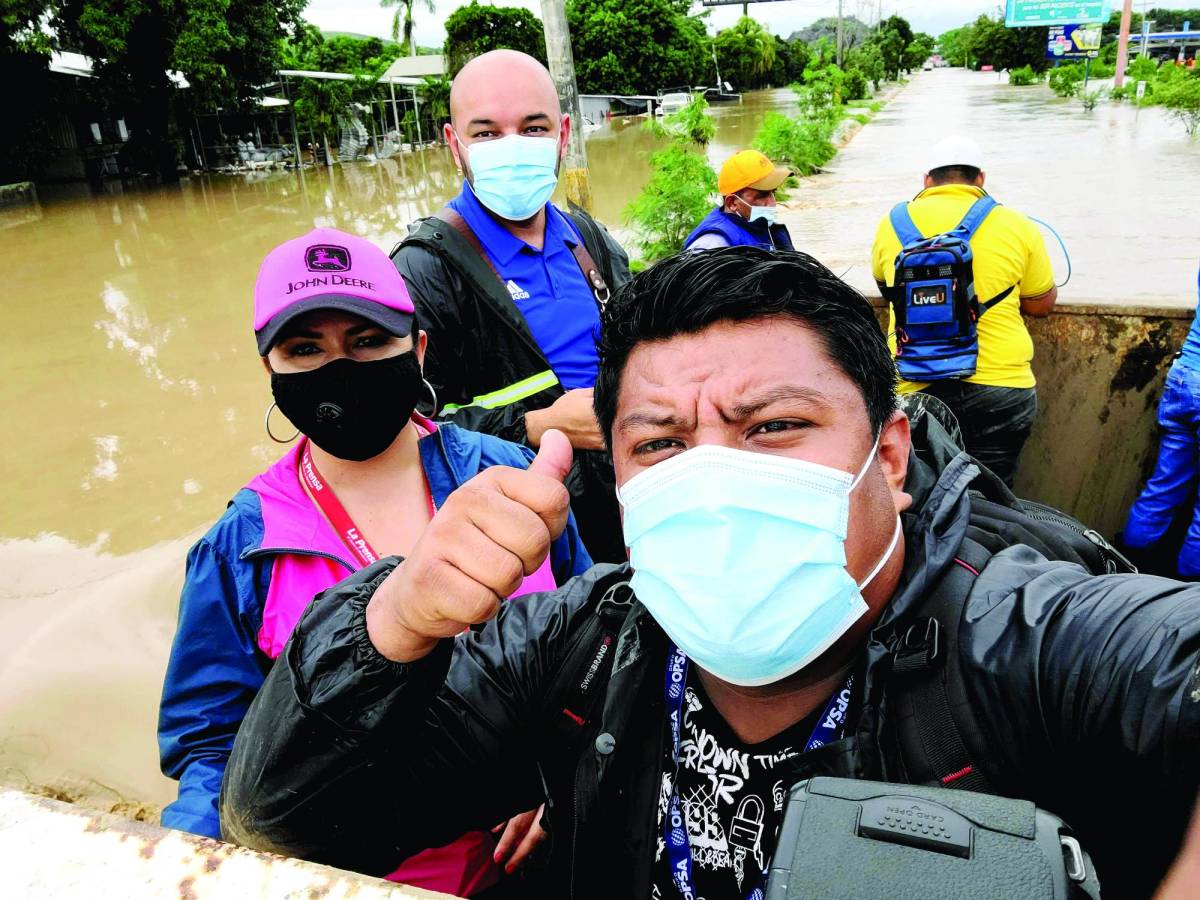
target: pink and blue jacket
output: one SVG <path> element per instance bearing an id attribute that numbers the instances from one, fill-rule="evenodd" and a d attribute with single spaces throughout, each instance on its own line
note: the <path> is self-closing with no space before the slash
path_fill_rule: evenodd
<path id="1" fill-rule="evenodd" d="M 302 488 L 298 475 L 299 445 L 236 493 L 220 520 L 189 551 L 177 628 L 161 699 L 158 735 L 162 772 L 180 782 L 179 797 L 163 811 L 162 825 L 212 837 L 220 837 L 217 801 L 224 772 L 237 730 L 262 682 L 311 599 L 358 569 L 348 550 Z M 526 468 L 534 456 L 527 448 L 443 423 L 419 442 L 420 457 L 436 508 L 440 508 L 453 491 L 483 469 L 496 465 Z M 478 833 L 409 860 L 389 878 L 434 890 L 467 896 L 495 881 L 491 838 Z M 547 574 L 559 585 L 592 566 L 572 517 L 564 533 L 552 545 L 549 570 L 527 578 L 524 590 L 554 587 Z"/>

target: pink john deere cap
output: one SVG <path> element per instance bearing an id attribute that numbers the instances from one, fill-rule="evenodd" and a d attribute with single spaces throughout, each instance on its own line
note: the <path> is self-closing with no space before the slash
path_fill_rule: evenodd
<path id="1" fill-rule="evenodd" d="M 290 240 L 274 248 L 263 261 L 255 287 L 254 328 L 260 355 L 266 355 L 285 326 L 296 317 L 317 309 L 335 309 L 356 314 L 399 336 L 410 335 L 413 325 L 414 306 L 404 281 L 387 255 L 370 241 L 334 229 L 318 228 L 301 237 Z"/>

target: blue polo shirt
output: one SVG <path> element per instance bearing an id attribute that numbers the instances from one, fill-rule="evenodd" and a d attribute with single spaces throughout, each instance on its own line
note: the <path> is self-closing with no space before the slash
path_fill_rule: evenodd
<path id="1" fill-rule="evenodd" d="M 479 239 L 493 265 L 505 281 L 514 303 L 525 319 L 534 338 L 563 387 L 568 389 L 592 387 L 596 378 L 598 361 L 595 341 L 599 333 L 599 314 L 596 300 L 571 250 L 582 240 L 573 223 L 550 203 L 546 205 L 545 239 L 543 249 L 537 250 L 502 227 L 482 206 L 468 185 L 464 183 L 462 192 L 448 204 L 463 217 Z"/>

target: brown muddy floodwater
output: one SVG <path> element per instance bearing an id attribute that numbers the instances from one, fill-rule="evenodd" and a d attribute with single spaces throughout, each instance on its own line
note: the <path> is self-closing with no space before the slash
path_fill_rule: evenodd
<path id="1" fill-rule="evenodd" d="M 325 170 L 192 179 L 176 189 L 130 190 L 112 184 L 98 197 L 81 188 L 42 190 L 40 205 L 0 216 L 9 267 L 0 467 L 6 491 L 0 542 L 0 782 L 50 786 L 104 807 L 129 799 L 157 806 L 171 798 L 175 786 L 158 774 L 154 729 L 162 673 L 173 630 L 186 548 L 222 511 L 232 492 L 281 453 L 262 430 L 270 387 L 254 350 L 250 321 L 251 290 L 260 259 L 273 245 L 317 226 L 338 226 L 391 247 L 412 219 L 436 210 L 459 189 L 448 151 L 436 148 L 387 160 Z M 1064 297 L 1195 302 L 1195 199 L 1200 191 L 1200 149 L 1158 111 L 1103 107 L 1090 114 L 1040 88 L 1010 89 L 991 76 L 944 70 L 918 75 L 841 153 L 827 173 L 794 190 L 785 215 L 797 243 L 864 288 L 871 282 L 865 263 L 876 221 L 891 205 L 918 190 L 922 145 L 952 131 L 972 131 L 990 153 L 989 188 L 1002 200 L 1055 223 L 1073 251 L 1076 273 Z M 591 133 L 588 144 L 597 215 L 620 232 L 620 212 L 647 178 L 644 153 L 657 145 L 636 120 L 618 121 Z M 793 96 L 786 90 L 747 95 L 743 105 L 714 107 L 719 131 L 709 154 L 714 165 L 749 143 L 767 109 L 790 110 Z"/>

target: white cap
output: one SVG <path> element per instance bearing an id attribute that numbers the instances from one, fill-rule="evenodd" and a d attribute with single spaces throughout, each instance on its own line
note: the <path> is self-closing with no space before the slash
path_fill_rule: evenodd
<path id="1" fill-rule="evenodd" d="M 940 141 L 929 151 L 925 170 L 925 174 L 939 168 L 956 165 L 984 170 L 984 158 L 982 149 L 973 139 L 955 134 Z"/>

